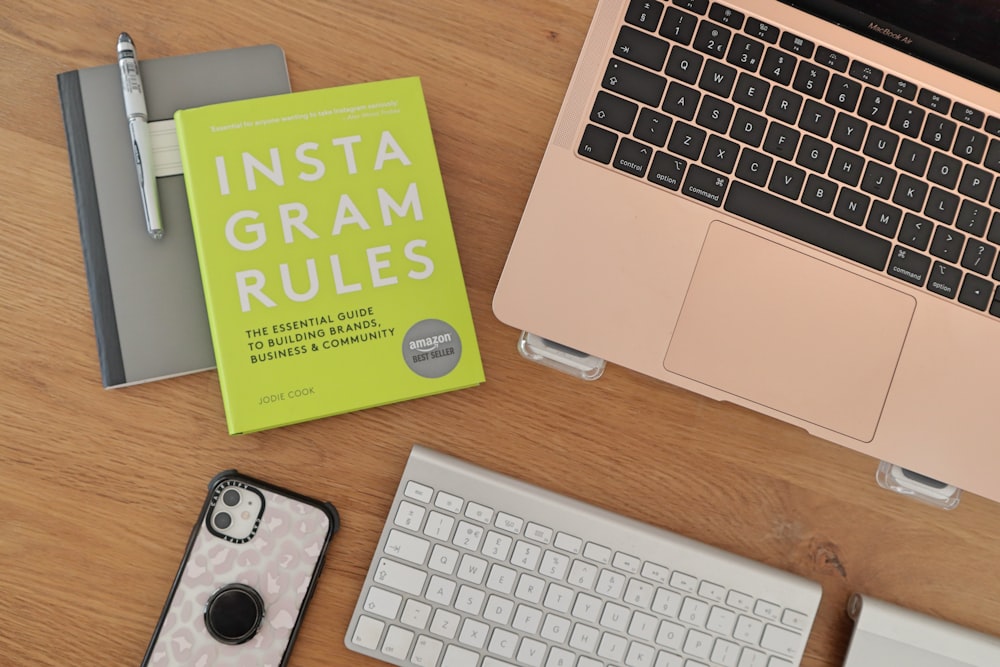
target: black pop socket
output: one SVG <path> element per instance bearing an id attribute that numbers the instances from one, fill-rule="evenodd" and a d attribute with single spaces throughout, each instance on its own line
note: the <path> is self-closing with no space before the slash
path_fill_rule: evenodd
<path id="1" fill-rule="evenodd" d="M 220 588 L 208 600 L 205 611 L 205 624 L 210 634 L 218 641 L 228 644 L 242 644 L 251 639 L 256 633 L 264 617 L 264 603 L 258 592 L 247 585 L 234 583 Z"/>

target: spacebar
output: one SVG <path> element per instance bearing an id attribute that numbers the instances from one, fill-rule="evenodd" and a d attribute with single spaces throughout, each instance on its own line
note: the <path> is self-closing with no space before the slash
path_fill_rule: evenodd
<path id="1" fill-rule="evenodd" d="M 756 189 L 739 182 L 733 182 L 724 205 L 725 210 L 820 248 L 880 271 L 885 268 L 891 249 L 891 242 L 787 200 Z"/>

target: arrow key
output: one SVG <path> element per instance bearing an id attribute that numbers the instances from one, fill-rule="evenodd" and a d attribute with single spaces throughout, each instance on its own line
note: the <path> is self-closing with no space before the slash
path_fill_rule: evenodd
<path id="1" fill-rule="evenodd" d="M 969 306 L 981 311 L 985 311 L 989 305 L 993 296 L 994 284 L 991 282 L 973 274 L 967 274 L 963 283 L 958 297 L 959 301 Z"/>

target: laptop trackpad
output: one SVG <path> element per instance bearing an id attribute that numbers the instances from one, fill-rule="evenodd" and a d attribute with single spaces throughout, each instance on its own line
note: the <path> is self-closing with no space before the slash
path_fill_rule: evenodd
<path id="1" fill-rule="evenodd" d="M 807 255 L 717 221 L 710 228 L 664 361 L 665 369 L 771 409 L 865 442 L 872 440 L 915 307 L 915 298 Z"/>

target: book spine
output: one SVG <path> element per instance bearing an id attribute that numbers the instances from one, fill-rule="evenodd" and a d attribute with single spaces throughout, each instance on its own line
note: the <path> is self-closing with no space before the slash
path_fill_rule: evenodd
<path id="1" fill-rule="evenodd" d="M 72 71 L 56 75 L 67 142 L 78 220 L 103 384 L 107 389 L 127 382 L 116 319 L 96 186 L 95 182 L 79 73 Z"/>

